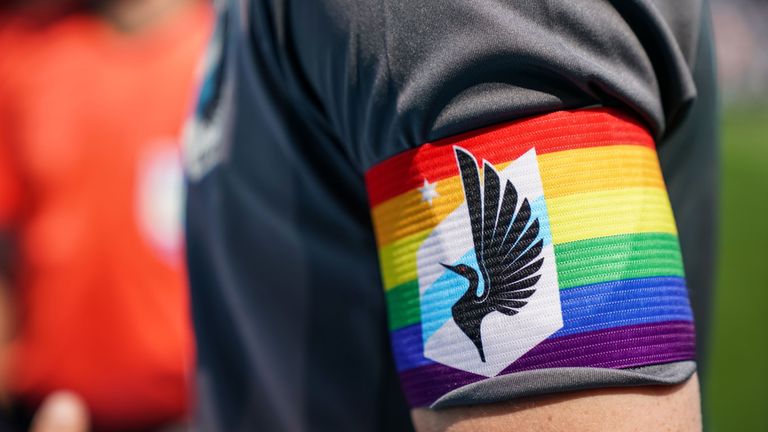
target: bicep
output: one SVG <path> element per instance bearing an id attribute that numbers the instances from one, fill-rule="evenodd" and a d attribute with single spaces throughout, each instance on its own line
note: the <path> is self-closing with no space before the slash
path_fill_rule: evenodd
<path id="1" fill-rule="evenodd" d="M 474 431 L 501 432 L 524 431 L 611 431 L 618 432 L 644 430 L 701 431 L 701 420 L 698 379 L 696 374 L 684 383 L 667 387 L 654 386 L 596 389 L 542 396 L 495 404 L 450 408 L 442 410 L 416 409 L 411 412 L 417 432 L 465 432 Z"/>

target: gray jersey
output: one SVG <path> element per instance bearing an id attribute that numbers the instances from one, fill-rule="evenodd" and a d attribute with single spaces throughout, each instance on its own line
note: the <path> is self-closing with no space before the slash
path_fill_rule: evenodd
<path id="1" fill-rule="evenodd" d="M 692 320 L 686 292 L 690 291 L 699 332 L 705 327 L 712 263 L 716 149 L 716 109 L 708 10 L 699 0 L 671 3 L 649 0 L 572 2 L 331 0 L 292 2 L 264 0 L 220 3 L 219 24 L 207 58 L 208 73 L 194 117 L 187 127 L 185 158 L 190 180 L 187 209 L 188 257 L 198 355 L 198 428 L 207 431 L 268 430 L 409 430 L 409 408 L 486 403 L 537 394 L 605 386 L 680 383 L 694 371 Z M 666 210 L 668 193 L 677 221 Z"/>

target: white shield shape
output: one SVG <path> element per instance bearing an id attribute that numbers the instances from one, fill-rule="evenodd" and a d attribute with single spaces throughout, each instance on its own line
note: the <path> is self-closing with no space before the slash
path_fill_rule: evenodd
<path id="1" fill-rule="evenodd" d="M 436 226 L 417 252 L 417 267 L 420 296 L 424 357 L 458 369 L 489 377 L 498 375 L 501 371 L 563 326 L 556 265 L 542 183 L 535 150 L 532 149 L 501 170 L 496 170 L 502 186 L 511 181 L 518 193 L 516 212 L 520 209 L 524 200 L 528 200 L 531 215 L 528 224 L 537 219 L 540 227 L 536 241 L 543 240 L 543 247 L 537 258 L 543 258 L 543 262 L 536 274 L 540 275 L 526 304 L 511 315 L 493 311 L 484 316 L 479 323 L 484 360 L 475 344 L 456 322 L 451 309 L 469 289 L 468 280 L 447 269 L 444 264 L 453 266 L 464 264 L 474 269 L 479 269 L 466 197 L 463 203 Z M 477 292 L 484 290 L 482 276 Z M 457 148 L 457 152 L 470 153 L 463 149 Z"/>

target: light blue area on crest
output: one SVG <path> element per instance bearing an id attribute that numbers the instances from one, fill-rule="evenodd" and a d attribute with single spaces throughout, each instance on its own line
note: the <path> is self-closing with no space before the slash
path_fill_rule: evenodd
<path id="1" fill-rule="evenodd" d="M 446 269 L 443 273 L 423 294 L 421 300 L 422 336 L 424 343 L 446 322 L 452 318 L 451 308 L 466 291 L 469 286 L 468 280 L 451 271 Z M 474 248 L 454 262 L 445 264 L 453 265 L 464 264 L 478 270 Z M 478 289 L 483 290 L 484 284 L 481 276 Z"/>
<path id="2" fill-rule="evenodd" d="M 467 290 L 469 283 L 466 279 L 451 271 L 446 269 L 425 291 L 420 298 L 422 338 L 424 343 L 452 317 L 451 307 L 456 303 Z M 540 197 L 530 203 L 532 215 L 531 220 L 538 218 L 540 226 L 538 238 L 544 240 L 543 247 L 551 244 L 551 234 L 544 197 Z M 464 264 L 476 269 L 480 273 L 474 249 L 471 249 L 456 261 L 451 263 L 443 263 L 453 266 Z M 484 290 L 484 282 L 481 277 L 476 295 L 481 295 Z"/>

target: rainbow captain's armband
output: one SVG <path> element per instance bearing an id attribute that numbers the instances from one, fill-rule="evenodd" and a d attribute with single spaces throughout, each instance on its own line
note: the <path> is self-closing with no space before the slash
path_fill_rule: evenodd
<path id="1" fill-rule="evenodd" d="M 533 371 L 552 373 L 556 382 L 558 371 L 588 368 L 595 372 L 583 379 L 582 388 L 611 384 L 611 374 L 629 373 L 643 367 L 693 360 L 696 342 L 675 224 L 652 138 L 638 122 L 609 109 L 555 113 L 476 131 L 421 146 L 390 158 L 369 170 L 366 177 L 386 296 L 393 349 L 403 388 L 412 406 L 432 406 L 447 394 L 469 385 Z"/>

